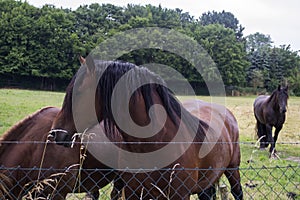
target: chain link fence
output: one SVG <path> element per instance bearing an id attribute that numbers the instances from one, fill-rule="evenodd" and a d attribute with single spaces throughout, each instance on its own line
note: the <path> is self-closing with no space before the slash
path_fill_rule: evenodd
<path id="1" fill-rule="evenodd" d="M 170 194 L 176 194 L 176 191 L 183 190 L 192 193 L 193 188 L 190 188 L 188 182 L 176 177 L 184 173 L 188 176 L 196 171 L 202 178 L 209 182 L 209 178 L 206 175 L 208 171 L 217 171 L 222 170 L 233 171 L 237 168 L 230 169 L 226 168 L 218 169 L 190 169 L 179 167 L 168 168 L 153 172 L 148 169 L 126 169 L 92 168 L 83 168 L 83 164 L 75 164 L 64 168 L 42 168 L 38 166 L 27 168 L 20 166 L 9 167 L 2 165 L 0 167 L 0 199 L 66 199 L 71 200 L 86 199 L 175 199 Z M 249 159 L 248 164 L 240 167 L 241 182 L 245 199 L 300 199 L 300 166 L 299 162 L 284 162 L 280 165 L 273 165 L 268 162 L 268 166 L 263 166 L 256 165 L 254 161 Z M 223 175 L 216 184 L 213 191 L 215 199 L 234 199 L 230 191 L 230 185 L 225 176 Z M 198 194 L 193 194 L 190 199 L 199 199 Z M 203 193 L 210 191 L 203 187 Z M 127 176 L 126 182 L 121 178 Z M 130 187 L 135 184 L 139 184 L 133 188 Z M 125 196 L 124 188 L 128 191 Z M 178 180 L 183 181 L 178 185 Z M 152 173 L 156 173 L 155 177 Z M 156 184 L 159 182 L 164 184 Z M 150 196 L 156 194 L 158 196 Z"/>

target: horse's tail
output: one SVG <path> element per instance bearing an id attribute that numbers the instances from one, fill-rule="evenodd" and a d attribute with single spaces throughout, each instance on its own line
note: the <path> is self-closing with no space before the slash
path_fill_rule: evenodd
<path id="1" fill-rule="evenodd" d="M 259 122 L 256 118 L 255 132 L 255 133 L 258 139 L 259 137 Z"/>
<path id="2" fill-rule="evenodd" d="M 266 133 L 264 130 L 264 126 L 260 121 L 256 119 L 257 123 L 256 121 L 256 126 L 255 130 L 256 128 L 257 142 L 261 143 L 260 144 L 260 148 L 264 148 L 268 146 L 269 143 L 267 142 Z"/>
<path id="3" fill-rule="evenodd" d="M 255 115 L 256 122 L 255 131 L 258 141 L 263 135 L 264 137 L 264 133 L 262 129 L 262 125 L 260 121 L 258 120 L 256 116 Z"/>

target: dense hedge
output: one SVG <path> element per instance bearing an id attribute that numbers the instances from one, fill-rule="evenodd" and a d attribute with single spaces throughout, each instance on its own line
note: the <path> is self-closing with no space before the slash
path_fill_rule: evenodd
<path id="1" fill-rule="evenodd" d="M 79 68 L 78 55 L 86 55 L 101 42 L 119 32 L 142 27 L 161 27 L 175 30 L 185 34 L 194 39 L 207 51 L 217 65 L 226 86 L 231 87 L 242 87 L 265 88 L 270 92 L 277 84 L 288 83 L 294 91 L 300 91 L 299 58 L 296 52 L 292 51 L 289 46 L 274 47 L 270 45 L 271 40 L 265 41 L 263 46 L 256 48 L 250 48 L 261 43 L 260 39 L 265 35 L 252 34 L 252 37 L 243 37 L 243 28 L 231 12 L 214 12 L 203 13 L 198 19 L 179 9 L 169 9 L 148 5 L 144 6 L 138 5 L 128 5 L 124 7 L 115 6 L 111 4 L 94 4 L 82 6 L 74 10 L 58 8 L 51 5 L 46 5 L 41 8 L 37 8 L 25 2 L 10 0 L 0 0 L 0 63 L 1 87 L 9 86 L 15 82 L 18 87 L 31 87 L 45 89 L 59 89 L 64 88 L 66 84 Z M 156 49 L 143 49 L 121 56 L 120 59 L 138 64 L 157 63 L 165 64 L 174 68 L 184 75 L 194 86 L 205 85 L 201 77 L 187 61 L 176 55 Z M 176 44 L 179 49 L 181 44 Z"/>

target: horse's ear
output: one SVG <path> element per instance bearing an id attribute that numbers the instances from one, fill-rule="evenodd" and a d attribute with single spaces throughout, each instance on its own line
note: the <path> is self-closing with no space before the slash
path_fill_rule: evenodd
<path id="1" fill-rule="evenodd" d="M 288 91 L 288 85 L 283 89 L 286 91 Z"/>
<path id="2" fill-rule="evenodd" d="M 86 63 L 86 59 L 84 58 L 80 55 L 79 58 L 80 63 L 83 65 Z"/>
<path id="3" fill-rule="evenodd" d="M 95 69 L 95 64 L 93 59 L 92 56 L 88 55 L 86 59 L 85 58 L 87 69 L 87 73 L 92 74 L 94 73 Z"/>
<path id="4" fill-rule="evenodd" d="M 281 89 L 281 85 L 278 85 L 278 88 L 277 88 L 279 92 Z"/>

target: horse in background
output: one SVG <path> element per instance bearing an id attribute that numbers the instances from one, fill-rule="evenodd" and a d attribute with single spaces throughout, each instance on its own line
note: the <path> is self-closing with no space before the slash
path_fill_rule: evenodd
<path id="1" fill-rule="evenodd" d="M 59 108 L 51 107 L 46 107 L 25 118 L 15 125 L 2 135 L 0 142 L 0 171 L 1 177 L 6 177 L 2 182 L 0 189 L 0 197 L 4 199 L 9 199 L 13 200 L 22 198 L 22 196 L 27 195 L 37 183 L 47 183 L 44 180 L 59 180 L 55 186 L 55 190 L 47 184 L 44 184 L 44 188 L 39 194 L 32 194 L 38 197 L 46 197 L 50 194 L 53 200 L 65 199 L 68 193 L 77 192 L 88 192 L 90 197 L 94 200 L 98 199 L 99 195 L 99 189 L 110 183 L 116 176 L 115 172 L 97 160 L 88 152 L 81 148 L 80 144 L 75 143 L 73 148 L 67 148 L 58 145 L 53 142 L 44 143 L 48 140 L 48 135 L 54 119 L 60 110 Z M 79 177 L 79 164 L 82 163 L 82 169 Z M 83 163 L 80 157 L 82 154 L 86 155 Z M 90 171 L 90 169 L 108 169 L 103 171 L 97 170 Z M 117 197 L 112 197 L 112 199 L 117 199 Z"/>
<path id="2" fill-rule="evenodd" d="M 255 100 L 253 105 L 254 109 L 254 114 L 256 121 L 256 125 L 257 135 L 260 141 L 260 148 L 262 149 L 266 148 L 270 143 L 270 156 L 276 155 L 275 145 L 278 138 L 279 133 L 282 128 L 285 121 L 287 108 L 287 103 L 289 95 L 288 94 L 288 86 L 282 88 L 279 84 L 277 89 L 273 91 L 270 96 L 262 95 L 258 96 Z M 273 139 L 272 128 L 275 127 L 274 137 Z"/>
<path id="3" fill-rule="evenodd" d="M 122 149 L 135 155 L 156 151 L 164 147 L 176 137 L 180 137 L 177 143 L 172 144 L 173 151 L 162 152 L 157 158 L 156 163 L 162 160 L 171 158 L 175 160 L 163 167 L 150 172 L 130 173 L 121 173 L 122 179 L 125 183 L 125 195 L 127 200 L 148 199 L 190 199 L 190 195 L 197 193 L 200 199 L 210 199 L 213 194 L 214 183 L 225 173 L 231 185 L 231 191 L 235 199 L 243 199 L 243 195 L 238 167 L 240 163 L 239 133 L 236 119 L 226 108 L 217 109 L 214 105 L 195 102 L 189 104 L 196 104 L 195 108 L 187 104 L 188 109 L 184 108 L 172 93 L 165 87 L 165 83 L 160 77 L 143 67 L 138 67 L 134 64 L 115 61 L 106 62 L 95 60 L 88 56 L 77 73 L 68 86 L 62 108 L 54 121 L 51 132 L 58 144 L 69 141 L 75 133 L 83 131 L 99 121 L 104 121 L 106 136 L 112 138 L 116 132 L 121 133 L 123 141 Z M 113 104 L 112 99 L 114 88 L 123 75 L 125 82 L 120 85 L 119 103 Z M 156 128 L 162 126 L 157 132 L 153 130 L 139 131 L 135 137 L 131 134 L 136 131 L 132 129 L 130 119 L 140 127 L 149 127 Z M 130 165 L 131 160 L 121 154 L 119 159 L 121 163 Z M 161 113 L 158 108 L 151 109 L 155 107 L 164 108 L 167 120 L 161 120 Z M 122 124 L 117 124 L 113 114 L 113 109 L 117 111 Z M 75 124 L 74 114 L 78 114 L 82 118 L 79 124 Z M 92 111 L 96 109 L 96 118 L 91 117 Z M 154 132 L 157 134 L 146 137 L 147 132 Z M 150 161 L 137 159 L 137 164 Z M 128 107 L 130 116 L 125 115 Z M 148 84 L 140 85 L 146 79 Z M 133 89 L 133 94 L 125 93 Z M 129 102 L 124 101 L 129 94 Z M 199 106 L 201 116 L 197 114 Z M 174 169 L 179 165 L 180 170 Z M 126 131 L 120 127 L 125 126 Z M 97 77 L 101 77 L 98 82 Z M 187 149 L 185 144 L 189 145 Z"/>

